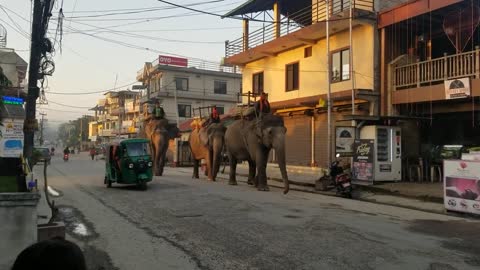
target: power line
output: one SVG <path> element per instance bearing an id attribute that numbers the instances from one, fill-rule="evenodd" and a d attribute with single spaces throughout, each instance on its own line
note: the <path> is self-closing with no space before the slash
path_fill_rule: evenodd
<path id="1" fill-rule="evenodd" d="M 116 90 L 116 89 L 121 88 L 127 87 L 137 83 L 137 81 L 133 82 L 128 84 L 105 90 L 98 91 L 84 92 L 55 92 L 45 91 L 46 94 L 61 95 L 85 95 L 94 94 L 105 93 Z"/>
<path id="2" fill-rule="evenodd" d="M 168 39 L 157 37 L 155 37 L 144 35 L 129 33 L 123 31 L 109 30 L 104 32 L 118 35 L 135 38 L 138 38 L 151 40 L 155 40 L 167 42 L 178 43 L 187 43 L 206 44 L 224 44 L 224 41 L 206 41 L 184 40 L 180 40 Z M 100 29 L 104 29 L 103 28 L 94 26 L 95 25 L 85 24 L 87 23 L 73 22 L 76 23 Z M 86 34 L 86 33 L 80 30 L 74 33 L 82 34 Z M 98 32 L 95 33 L 98 34 Z"/>
<path id="3" fill-rule="evenodd" d="M 168 6 L 163 6 L 159 7 L 145 8 L 134 10 L 125 11 L 119 12 L 108 13 L 102 14 L 96 14 L 92 15 L 76 16 L 68 17 L 69 19 L 80 18 L 91 18 L 98 17 L 113 16 L 122 15 L 135 14 L 148 12 L 152 12 L 162 10 L 174 9 L 174 7 Z M 209 4 L 218 2 L 222 2 L 224 0 L 213 0 L 211 1 L 192 3 L 185 6 L 193 6 Z"/>
<path id="4" fill-rule="evenodd" d="M 66 107 L 71 108 L 86 109 L 90 109 L 91 107 L 80 106 L 76 106 L 64 104 L 56 102 L 49 100 L 48 99 L 48 103 L 51 103 L 57 105 Z"/>

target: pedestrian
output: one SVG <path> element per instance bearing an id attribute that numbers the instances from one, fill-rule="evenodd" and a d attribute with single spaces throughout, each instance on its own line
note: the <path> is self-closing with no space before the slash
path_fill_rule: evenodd
<path id="1" fill-rule="evenodd" d="M 96 153 L 96 149 L 93 147 L 91 147 L 90 150 L 90 155 L 92 160 L 94 160 Z"/>
<path id="2" fill-rule="evenodd" d="M 80 248 L 75 244 L 62 238 L 57 237 L 52 239 L 47 240 L 36 243 L 28 247 L 18 255 L 11 270 L 35 270 L 39 269 L 52 270 L 87 270 L 85 258 Z"/>

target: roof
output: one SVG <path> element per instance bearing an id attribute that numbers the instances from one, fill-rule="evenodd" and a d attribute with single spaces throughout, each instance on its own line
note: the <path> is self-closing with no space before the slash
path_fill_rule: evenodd
<path id="1" fill-rule="evenodd" d="M 183 121 L 183 122 L 179 124 L 179 128 L 180 132 L 186 132 L 191 130 L 191 126 L 190 126 L 192 122 L 195 119 L 188 119 L 190 120 Z"/>
<path id="2" fill-rule="evenodd" d="M 224 15 L 223 17 L 229 17 L 259 12 L 271 10 L 273 9 L 274 2 L 279 1 L 280 5 L 280 11 L 282 15 L 287 16 L 312 5 L 312 0 L 297 0 L 293 1 L 285 0 L 248 0 L 248 1 L 239 6 L 233 10 Z"/>

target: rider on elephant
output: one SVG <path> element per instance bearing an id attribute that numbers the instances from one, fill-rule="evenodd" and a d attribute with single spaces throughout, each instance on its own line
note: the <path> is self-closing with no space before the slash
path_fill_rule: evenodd
<path id="1" fill-rule="evenodd" d="M 260 116 L 260 117 L 264 115 L 262 114 L 267 114 L 271 112 L 270 107 L 270 103 L 269 103 L 265 93 L 263 91 L 260 96 L 260 99 L 256 102 L 254 106 L 256 113 L 256 115 Z"/>
<path id="2" fill-rule="evenodd" d="M 220 117 L 215 106 L 212 109 L 210 116 L 203 124 L 203 127 L 206 127 L 213 123 L 220 123 Z"/>
<path id="3" fill-rule="evenodd" d="M 160 120 L 160 119 L 164 119 L 165 115 L 165 112 L 162 106 L 161 106 L 159 101 L 157 101 L 156 104 L 155 111 L 154 109 L 155 119 Z"/>

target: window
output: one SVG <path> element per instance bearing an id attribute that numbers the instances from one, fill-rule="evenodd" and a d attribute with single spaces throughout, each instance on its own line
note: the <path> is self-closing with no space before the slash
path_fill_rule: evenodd
<path id="1" fill-rule="evenodd" d="M 223 115 L 225 111 L 224 107 L 223 106 L 213 105 L 211 106 L 215 106 L 218 114 L 221 115 Z"/>
<path id="2" fill-rule="evenodd" d="M 253 85 L 252 89 L 253 93 L 258 94 L 262 93 L 264 90 L 264 73 L 262 72 L 254 74 L 253 75 Z"/>
<path id="3" fill-rule="evenodd" d="M 189 87 L 189 83 L 188 78 L 175 78 L 176 90 L 187 91 L 188 91 Z"/>
<path id="4" fill-rule="evenodd" d="M 178 111 L 179 117 L 190 118 L 191 118 L 191 105 L 182 104 L 178 104 Z"/>
<path id="5" fill-rule="evenodd" d="M 312 47 L 310 46 L 311 47 L 306 47 L 304 50 L 304 58 L 307 58 L 312 56 Z"/>
<path id="6" fill-rule="evenodd" d="M 350 79 L 350 51 L 351 50 L 347 49 L 346 50 L 342 50 L 334 53 L 331 55 L 332 64 L 331 62 L 332 68 L 331 82 L 338 82 L 348 80 Z"/>
<path id="7" fill-rule="evenodd" d="M 291 64 L 286 65 L 286 91 L 291 91 L 300 89 L 299 88 L 299 62 Z"/>
<path id="8" fill-rule="evenodd" d="M 214 93 L 217 94 L 227 94 L 227 82 L 225 81 L 214 81 Z"/>

